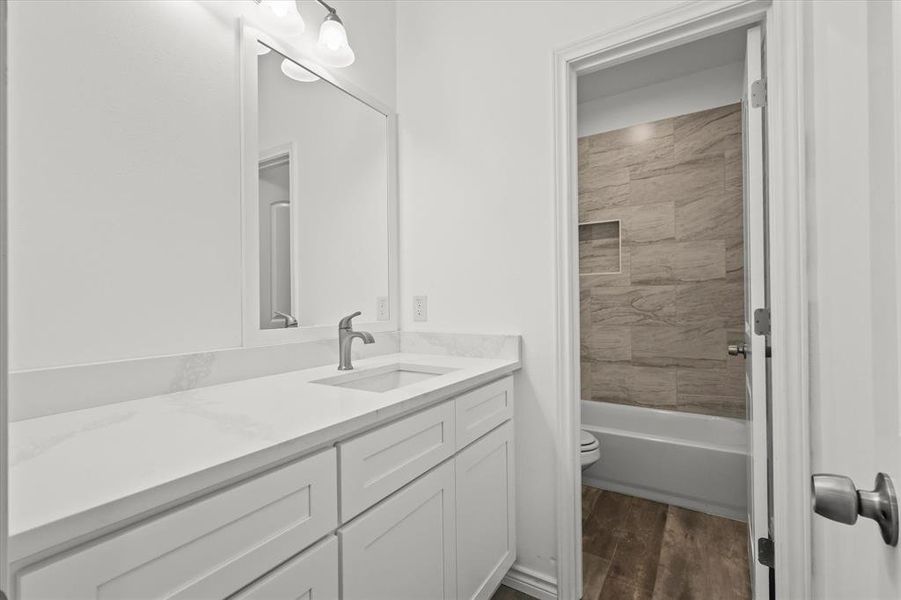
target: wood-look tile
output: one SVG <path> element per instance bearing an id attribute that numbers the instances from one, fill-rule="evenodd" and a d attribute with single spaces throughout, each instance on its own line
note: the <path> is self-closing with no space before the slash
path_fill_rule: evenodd
<path id="1" fill-rule="evenodd" d="M 639 179 L 650 177 L 667 172 L 676 164 L 675 154 L 674 137 L 670 136 L 655 138 L 643 143 L 636 145 L 635 160 L 631 161 L 629 168 L 630 181 L 634 182 Z"/>
<path id="2" fill-rule="evenodd" d="M 602 559 L 612 560 L 618 543 L 622 535 L 618 527 L 624 520 L 628 514 L 631 497 L 607 491 L 602 491 L 595 501 L 593 509 L 587 519 L 583 518 L 582 551 Z"/>
<path id="3" fill-rule="evenodd" d="M 582 600 L 595 600 L 600 597 L 610 566 L 611 560 L 596 556 L 589 553 L 583 552 L 582 560 L 583 572 L 583 591 Z"/>
<path id="4" fill-rule="evenodd" d="M 608 573 L 604 586 L 597 600 L 650 600 L 651 596 L 648 592 L 634 585 L 631 581 L 618 577 L 612 576 Z"/>
<path id="5" fill-rule="evenodd" d="M 592 513 L 599 498 L 603 492 L 601 489 L 590 486 L 584 485 L 582 487 L 581 509 L 582 511 L 582 520 L 583 528 Z"/>
<path id="6" fill-rule="evenodd" d="M 632 505 L 632 496 L 606 490 L 601 490 L 601 494 L 597 497 L 592 512 L 592 526 L 599 529 L 614 531 L 623 529 L 627 517 Z M 599 556 L 603 556 L 603 554 L 594 553 Z"/>
<path id="7" fill-rule="evenodd" d="M 746 397 L 677 394 L 677 410 L 683 412 L 737 418 L 746 418 Z"/>
<path id="8" fill-rule="evenodd" d="M 637 498 L 633 498 L 632 506 L 623 531 L 623 536 L 617 545 L 608 574 L 608 579 L 619 579 L 645 594 L 644 597 L 650 597 L 654 588 L 658 562 L 663 540 L 667 514 L 667 505 Z"/>
<path id="9" fill-rule="evenodd" d="M 674 317 L 669 321 L 675 324 L 686 326 L 717 321 L 722 328 L 734 328 L 742 326 L 744 318 L 744 281 L 732 279 L 717 279 L 703 282 L 685 283 L 674 286 Z M 595 314 L 595 292 L 592 290 L 590 310 Z"/>
<path id="10" fill-rule="evenodd" d="M 741 523 L 647 500 L 583 486 L 583 507 L 591 505 L 590 509 L 583 508 L 583 600 L 620 600 L 626 598 L 645 600 L 709 600 L 730 599 L 744 600 L 749 598 L 749 576 L 746 547 L 748 534 L 746 526 Z"/>
<path id="11" fill-rule="evenodd" d="M 684 202 L 719 196 L 723 195 L 724 185 L 724 159 L 722 155 L 715 155 L 678 163 L 664 172 L 644 178 L 633 180 L 630 187 L 629 205 L 644 205 L 662 202 Z"/>
<path id="12" fill-rule="evenodd" d="M 580 273 L 580 289 L 589 289 L 597 287 L 622 287 L 631 285 L 630 267 L 631 261 L 629 248 L 623 245 L 620 255 L 620 271 L 617 273 Z"/>
<path id="13" fill-rule="evenodd" d="M 741 145 L 737 145 L 736 147 L 727 149 L 723 152 L 724 160 L 724 182 L 726 187 L 741 189 L 743 184 L 743 158 Z"/>
<path id="14" fill-rule="evenodd" d="M 627 205 L 630 195 L 630 183 L 623 184 L 608 184 L 595 189 L 587 189 L 579 188 L 579 222 L 585 222 L 599 220 L 597 213 L 603 210 Z"/>
<path id="15" fill-rule="evenodd" d="M 627 204 L 630 190 L 630 181 L 628 167 L 590 165 L 580 170 L 578 183 L 579 195 L 579 222 L 598 220 L 593 216 L 596 211 Z"/>
<path id="16" fill-rule="evenodd" d="M 677 401 L 675 367 L 641 366 L 629 363 L 598 362 L 592 364 L 592 400 L 658 408 L 675 408 Z"/>
<path id="17" fill-rule="evenodd" d="M 674 248 L 672 274 L 675 280 L 684 282 L 691 281 L 702 281 L 724 277 L 726 273 L 725 266 L 725 244 L 723 240 L 715 240 L 711 241 L 685 242 L 676 243 Z"/>
<path id="18" fill-rule="evenodd" d="M 675 206 L 671 201 L 639 206 L 624 206 L 594 211 L 592 215 L 595 220 L 619 220 L 622 224 L 622 240 L 624 244 L 659 242 L 675 239 Z"/>
<path id="19" fill-rule="evenodd" d="M 686 327 L 643 325 L 636 325 L 631 328 L 631 353 L 633 360 L 650 365 L 649 359 L 656 359 L 656 364 L 668 364 L 675 365 L 691 363 L 681 363 L 673 359 L 725 360 L 724 350 L 727 346 L 727 334 L 725 329 L 702 326 Z"/>
<path id="20" fill-rule="evenodd" d="M 592 395 L 591 390 L 592 390 L 592 386 L 591 363 L 583 359 L 580 363 L 580 399 L 591 399 Z"/>
<path id="21" fill-rule="evenodd" d="M 749 576 L 747 550 L 747 529 L 746 524 L 671 506 L 668 510 L 656 581 L 653 594 L 653 600 L 725 598 L 743 600 L 750 598 Z"/>
<path id="22" fill-rule="evenodd" d="M 682 242 L 669 242 L 653 244 L 629 245 L 630 256 L 631 282 L 635 284 L 654 284 L 658 285 L 682 282 L 700 281 L 723 278 L 726 274 L 725 260 L 726 256 L 724 240 L 714 241 Z"/>
<path id="23" fill-rule="evenodd" d="M 580 220 L 621 220 L 619 272 L 599 275 L 585 274 L 585 265 L 603 269 L 606 248 L 587 248 L 589 259 L 580 261 L 581 350 L 591 376 L 583 376 L 582 396 L 598 400 L 734 416 L 738 410 L 734 399 L 744 397 L 736 383 L 742 380 L 726 368 L 725 346 L 734 330 L 743 326 L 743 269 L 741 107 L 736 104 L 579 139 Z M 636 370 L 624 368 L 680 369 L 673 395 L 667 377 L 654 370 L 649 381 L 641 384 Z M 684 369 L 704 370 L 705 381 L 685 382 Z M 655 331 L 643 329 L 654 326 L 672 328 Z"/>
<path id="24" fill-rule="evenodd" d="M 580 344 L 583 354 L 583 359 L 589 362 L 606 361 L 627 361 L 631 359 L 631 328 L 624 326 L 607 326 L 603 327 L 593 327 L 589 333 L 588 337 L 584 344 Z"/>
<path id="25" fill-rule="evenodd" d="M 737 144 L 741 145 L 741 103 L 676 117 L 674 121 L 674 134 L 675 158 L 681 161 L 734 149 Z"/>
<path id="26" fill-rule="evenodd" d="M 534 600 L 531 596 L 503 585 L 501 585 L 492 597 L 492 600 Z"/>
<path id="27" fill-rule="evenodd" d="M 610 325 L 628 325 L 645 323 L 671 324 L 676 313 L 675 286 L 662 286 L 594 287 L 590 293 L 590 316 L 593 327 L 602 327 Z"/>
<path id="28" fill-rule="evenodd" d="M 716 195 L 682 200 L 676 202 L 674 217 L 676 240 L 738 240 L 742 239 L 743 217 L 743 211 L 740 193 L 738 195 L 724 191 Z"/>

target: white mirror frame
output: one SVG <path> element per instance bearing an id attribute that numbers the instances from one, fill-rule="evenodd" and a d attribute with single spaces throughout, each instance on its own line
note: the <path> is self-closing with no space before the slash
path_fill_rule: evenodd
<path id="1" fill-rule="evenodd" d="M 388 276 L 389 320 L 354 323 L 356 328 L 374 332 L 398 331 L 399 321 L 397 171 L 397 120 L 395 111 L 348 82 L 342 80 L 291 46 L 239 20 L 240 56 L 239 84 L 241 91 L 241 170 L 243 281 L 243 347 L 262 346 L 337 338 L 337 323 L 284 329 L 260 329 L 259 258 L 255 249 L 259 245 L 258 170 L 259 164 L 257 74 L 257 43 L 262 43 L 308 69 L 324 80 L 372 108 L 386 117 L 387 177 Z M 297 256 L 292 242 L 292 258 L 295 269 L 302 258 Z M 374 306 L 354 308 L 376 312 Z M 292 282 L 292 291 L 297 292 L 297 284 Z M 297 295 L 291 301 L 296 307 Z"/>

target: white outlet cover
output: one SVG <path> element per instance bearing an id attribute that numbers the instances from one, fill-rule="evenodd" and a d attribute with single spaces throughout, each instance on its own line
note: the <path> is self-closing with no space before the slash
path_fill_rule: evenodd
<path id="1" fill-rule="evenodd" d="M 428 317 L 427 296 L 414 296 L 413 301 L 413 320 L 415 321 L 422 322 L 427 321 Z"/>
<path id="2" fill-rule="evenodd" d="M 389 298 L 386 296 L 381 296 L 376 298 L 376 317 L 378 321 L 386 321 L 390 320 L 390 311 Z"/>

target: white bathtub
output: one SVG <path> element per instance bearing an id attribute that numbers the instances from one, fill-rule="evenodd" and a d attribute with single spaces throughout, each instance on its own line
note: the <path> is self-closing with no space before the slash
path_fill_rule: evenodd
<path id="1" fill-rule="evenodd" d="M 747 518 L 747 481 L 748 425 L 744 420 L 682 413 L 583 400 L 581 404 L 582 427 L 599 438 L 601 459 L 583 474 L 583 483 L 590 486 L 636 496 L 743 521 Z"/>

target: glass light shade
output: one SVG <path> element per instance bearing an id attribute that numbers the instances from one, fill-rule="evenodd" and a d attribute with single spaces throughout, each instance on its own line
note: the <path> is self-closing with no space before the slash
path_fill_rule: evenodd
<path id="1" fill-rule="evenodd" d="M 267 46 L 258 42 L 257 45 L 256 50 L 257 56 L 261 56 L 267 54 L 272 50 Z"/>
<path id="2" fill-rule="evenodd" d="M 344 47 L 348 47 L 346 31 L 340 20 L 335 16 L 331 14 L 326 17 L 321 26 L 318 40 L 318 44 L 321 49 L 334 52 Z"/>
<path id="3" fill-rule="evenodd" d="M 318 80 L 318 76 L 290 60 L 288 59 L 284 59 L 281 64 L 281 70 L 288 78 L 301 82 L 314 82 Z"/>
<path id="4" fill-rule="evenodd" d="M 316 51 L 317 62 L 327 66 L 340 68 L 348 66 L 353 63 L 355 59 L 355 55 L 353 51 L 349 46 L 345 46 L 337 50 L 333 51 L 317 46 Z"/>
<path id="5" fill-rule="evenodd" d="M 305 29 L 305 24 L 297 8 L 296 0 L 264 0 L 263 4 L 269 8 L 279 21 L 278 25 L 287 32 L 298 33 L 302 33 Z"/>

